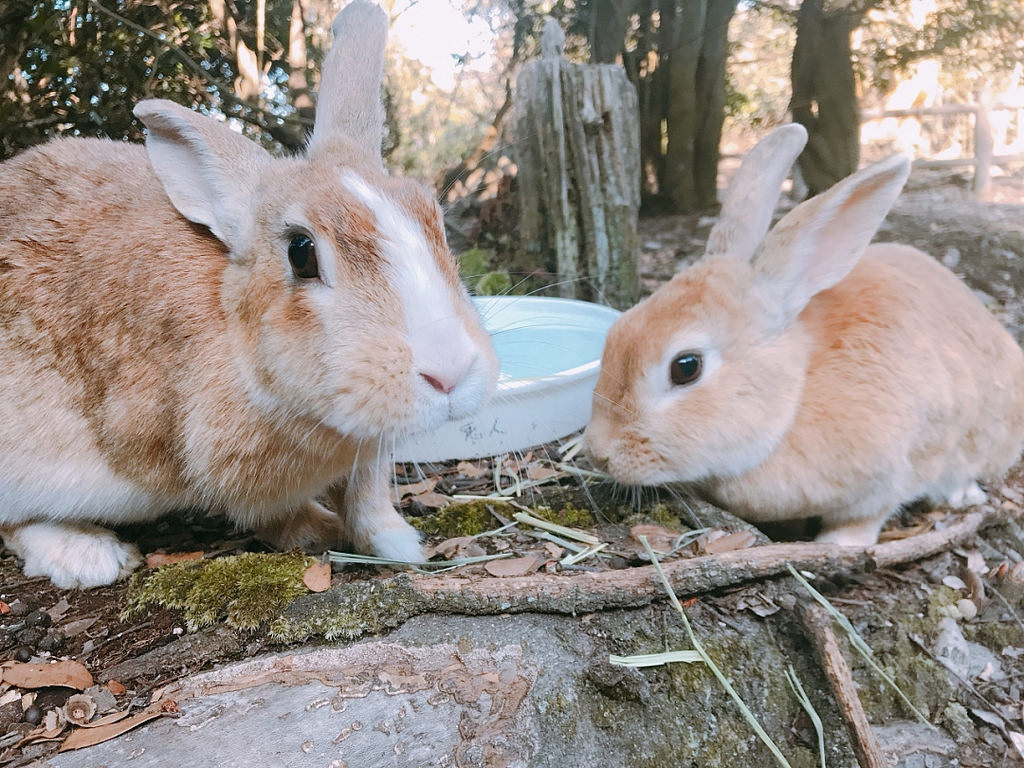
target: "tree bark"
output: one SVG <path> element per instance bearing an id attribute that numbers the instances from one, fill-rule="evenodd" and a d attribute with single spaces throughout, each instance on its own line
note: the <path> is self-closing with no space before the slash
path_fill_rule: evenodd
<path id="1" fill-rule="evenodd" d="M 558 276 L 560 295 L 627 307 L 638 299 L 639 282 L 636 261 L 638 247 L 636 229 L 639 204 L 639 144 L 636 92 L 617 65 L 577 65 L 566 62 L 559 54 L 547 53 L 544 59 L 525 64 L 516 83 L 516 114 L 514 126 L 520 205 L 519 241 L 525 252 L 543 255 L 547 268 Z M 542 43 L 542 51 L 552 48 Z"/>
<path id="2" fill-rule="evenodd" d="M 668 93 L 667 132 L 668 144 L 662 188 L 678 211 L 697 210 L 715 205 L 717 199 L 717 183 L 718 149 L 724 117 L 725 91 L 725 63 L 727 48 L 728 24 L 735 10 L 737 0 L 685 0 L 678 5 L 675 20 L 675 41 L 668 56 Z"/>
<path id="3" fill-rule="evenodd" d="M 614 63 L 624 44 L 630 6 L 630 0 L 595 0 L 591 17 L 589 34 L 591 53 L 591 63 Z"/>
<path id="4" fill-rule="evenodd" d="M 810 195 L 819 194 L 857 169 L 859 162 L 860 111 L 851 56 L 850 35 L 858 20 L 857 14 L 844 9 L 828 14 L 823 9 L 823 0 L 803 0 L 797 18 L 797 37 L 792 59 L 791 77 L 793 93 L 791 107 L 793 119 L 807 129 L 809 137 L 807 145 L 797 161 Z"/>

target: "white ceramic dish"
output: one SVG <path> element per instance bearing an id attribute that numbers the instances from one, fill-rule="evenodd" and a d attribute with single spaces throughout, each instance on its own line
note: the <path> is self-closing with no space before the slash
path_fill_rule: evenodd
<path id="1" fill-rule="evenodd" d="M 494 398 L 472 418 L 447 423 L 433 431 L 412 435 L 396 447 L 395 462 L 424 462 L 480 458 L 521 450 L 564 437 L 585 426 L 590 417 L 592 394 L 597 378 L 605 334 L 619 312 L 608 307 L 578 300 L 541 297 L 502 296 L 474 298 L 501 361 L 501 372 Z"/>

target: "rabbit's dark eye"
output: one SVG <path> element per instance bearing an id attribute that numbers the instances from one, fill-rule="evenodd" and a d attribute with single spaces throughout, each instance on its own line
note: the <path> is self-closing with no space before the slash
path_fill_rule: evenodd
<path id="1" fill-rule="evenodd" d="M 296 277 L 306 279 L 317 278 L 319 275 L 315 244 L 309 236 L 302 234 L 293 234 L 290 239 L 288 251 L 289 262 Z"/>
<path id="2" fill-rule="evenodd" d="M 702 358 L 700 354 L 691 352 L 687 352 L 680 355 L 671 362 L 670 367 L 670 377 L 673 384 L 678 385 L 684 385 L 689 384 L 695 381 L 700 377 L 702 370 Z"/>

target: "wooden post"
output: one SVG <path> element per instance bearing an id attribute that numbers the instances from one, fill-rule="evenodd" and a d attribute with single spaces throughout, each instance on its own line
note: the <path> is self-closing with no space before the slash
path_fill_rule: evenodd
<path id="1" fill-rule="evenodd" d="M 543 257 L 547 268 L 557 275 L 559 295 L 601 302 L 623 309 L 634 303 L 639 295 L 637 221 L 640 199 L 640 163 L 637 95 L 619 65 L 576 65 L 563 60 L 564 35 L 555 20 L 547 20 L 541 42 L 542 58 L 525 64 L 516 82 L 516 109 L 513 130 L 520 208 L 519 237 L 525 252 Z"/>
<path id="2" fill-rule="evenodd" d="M 974 141 L 975 171 L 972 186 L 973 195 L 980 199 L 985 199 L 990 191 L 990 181 L 994 142 L 988 114 L 988 106 L 987 89 L 980 87 L 976 95 L 976 106 L 974 112 Z"/>

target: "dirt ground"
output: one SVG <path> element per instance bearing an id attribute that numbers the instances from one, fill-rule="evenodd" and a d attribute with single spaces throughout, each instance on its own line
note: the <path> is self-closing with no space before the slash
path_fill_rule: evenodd
<path id="1" fill-rule="evenodd" d="M 830 597 L 866 635 L 877 640 L 896 631 L 884 618 L 910 603 L 919 603 L 925 612 L 941 586 L 955 593 L 952 604 L 969 613 L 977 631 L 967 633 L 962 673 L 967 679 L 954 694 L 962 706 L 937 717 L 958 745 L 961 766 L 1008 766 L 1024 764 L 1009 732 L 1024 732 L 1024 629 L 1019 610 L 1024 593 L 1024 552 L 1017 539 L 998 528 L 956 551 L 897 570 L 852 575 L 831 585 Z M 190 635 L 181 611 L 156 607 L 125 618 L 127 584 L 81 591 L 56 590 L 45 579 L 23 577 L 17 558 L 4 550 L 0 554 L 0 661 L 45 661 L 58 658 L 76 659 L 90 671 L 96 684 L 91 693 L 107 711 L 146 707 L 154 689 L 225 660 L 245 658 L 279 646 L 262 631 L 222 632 L 216 627 Z M 973 201 L 962 178 L 948 174 L 915 174 L 878 236 L 880 240 L 906 241 L 936 256 L 965 279 L 1020 340 L 1024 340 L 1024 172 L 1015 177 L 996 178 L 990 202 Z M 65 704 L 71 690 L 49 686 L 38 690 L 30 707 L 21 689 L 0 684 L 0 767 L 22 766 L 53 753 L 66 732 L 53 741 L 22 743 L 49 711 Z M 264 550 L 257 541 L 233 531 L 220 520 L 194 515 L 187 520 L 167 519 L 147 528 L 123 528 L 120 535 L 138 542 L 143 553 L 198 551 L 209 557 Z M 642 219 L 643 284 L 651 290 L 675 270 L 699 256 L 713 218 L 676 216 Z M 644 562 L 627 530 L 635 521 L 601 525 L 598 519 L 592 525 L 616 553 L 605 567 L 627 568 Z M 758 588 L 747 586 L 707 598 L 721 615 L 749 610 Z M 1018 510 L 1024 501 L 1024 467 L 1018 467 L 1001 488 L 991 489 L 995 503 Z M 450 467 L 427 493 L 451 494 L 481 481 Z M 894 522 L 894 527 L 941 526 L 949 517 L 916 512 Z M 334 582 L 372 577 L 378 572 L 366 567 L 335 569 Z M 428 513 L 431 505 L 407 500 L 407 512 Z M 514 469 L 526 478 L 530 466 L 543 466 L 527 457 Z M 986 568 L 966 568 L 969 558 L 981 556 Z M 525 542 L 513 539 L 504 546 L 529 548 Z M 451 537 L 438 532 L 432 544 Z"/>

